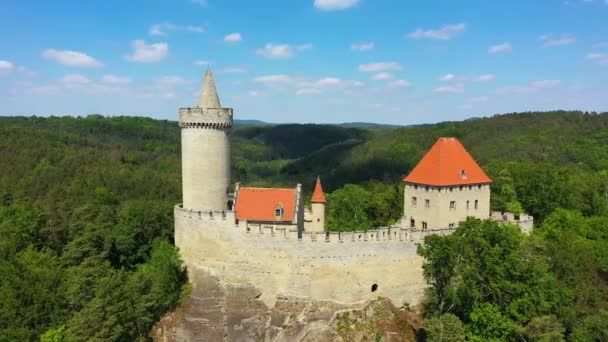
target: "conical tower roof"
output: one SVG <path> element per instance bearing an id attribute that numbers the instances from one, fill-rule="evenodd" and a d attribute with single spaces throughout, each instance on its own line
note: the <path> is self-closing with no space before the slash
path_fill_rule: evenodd
<path id="1" fill-rule="evenodd" d="M 210 69 L 207 69 L 204 80 L 200 96 L 198 102 L 197 106 L 201 108 L 221 108 L 220 103 L 212 73 Z"/>
<path id="2" fill-rule="evenodd" d="M 326 199 L 324 195 L 321 183 L 319 176 L 316 181 L 316 182 L 312 198 L 311 197 L 311 202 L 314 203 L 326 203 Z"/>
<path id="3" fill-rule="evenodd" d="M 404 182 L 426 185 L 439 186 L 461 185 L 470 184 L 491 183 L 492 181 L 485 173 L 460 142 L 455 138 L 440 138 L 426 154 L 411 172 L 408 176 L 403 179 Z"/>

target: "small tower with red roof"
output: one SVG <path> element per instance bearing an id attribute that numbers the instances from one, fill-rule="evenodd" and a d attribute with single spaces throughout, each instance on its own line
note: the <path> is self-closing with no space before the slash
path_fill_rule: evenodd
<path id="1" fill-rule="evenodd" d="M 404 178 L 405 185 L 404 194 L 404 218 L 403 223 L 407 228 L 426 229 L 455 228 L 459 222 L 470 216 L 482 219 L 489 218 L 490 214 L 490 185 L 492 181 L 485 173 L 460 142 L 457 138 L 440 138 L 425 155 L 408 176 Z"/>
<path id="2" fill-rule="evenodd" d="M 326 199 L 323 190 L 321 182 L 318 176 L 315 186 L 311 200 L 311 212 L 310 219 L 311 221 L 309 226 L 311 231 L 318 232 L 325 232 L 325 209 Z"/>

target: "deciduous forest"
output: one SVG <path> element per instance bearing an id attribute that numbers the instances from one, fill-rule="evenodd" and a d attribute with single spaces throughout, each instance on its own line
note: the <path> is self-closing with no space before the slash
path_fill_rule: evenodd
<path id="1" fill-rule="evenodd" d="M 453 235 L 428 237 L 418 250 L 425 259 L 424 273 L 430 285 L 426 298 L 423 336 L 429 341 L 453 340 L 608 341 L 608 113 L 547 112 L 508 114 L 459 122 L 403 127 L 352 125 L 237 125 L 232 132 L 232 180 L 255 186 L 292 186 L 301 182 L 309 196 L 317 176 L 321 176 L 328 200 L 328 228 L 332 230 L 365 230 L 393 223 L 403 215 L 403 193 L 401 180 L 440 136 L 456 136 L 492 178 L 492 209 L 529 213 L 535 217 L 535 231 L 528 237 L 515 228 L 486 221 L 467 220 Z M 186 271 L 173 244 L 173 206 L 181 201 L 179 126 L 175 122 L 136 117 L 107 117 L 92 115 L 85 117 L 0 117 L 0 341 L 125 341 L 144 339 L 152 325 L 189 293 Z"/>

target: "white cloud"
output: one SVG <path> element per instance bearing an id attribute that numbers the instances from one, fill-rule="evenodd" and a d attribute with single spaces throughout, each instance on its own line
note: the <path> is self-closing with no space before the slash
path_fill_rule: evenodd
<path id="1" fill-rule="evenodd" d="M 189 81 L 179 76 L 164 76 L 154 81 L 154 84 L 158 87 L 172 87 L 178 85 L 184 84 L 191 83 L 191 81 Z"/>
<path id="2" fill-rule="evenodd" d="M 554 37 L 554 36 L 550 34 L 546 34 L 539 37 L 539 41 L 540 40 L 544 42 L 542 46 L 543 47 L 563 46 L 572 44 L 576 41 L 576 37 L 574 35 L 568 34 L 562 34 L 562 35 L 558 37 Z"/>
<path id="3" fill-rule="evenodd" d="M 355 87 L 359 87 L 363 86 L 363 83 L 358 81 L 346 80 L 334 77 L 327 77 L 311 82 L 301 82 L 300 85 L 305 88 L 342 88 Z"/>
<path id="4" fill-rule="evenodd" d="M 132 82 L 131 78 L 112 75 L 111 74 L 109 75 L 104 75 L 102 78 L 102 82 L 110 84 L 128 84 Z"/>
<path id="5" fill-rule="evenodd" d="M 350 8 L 356 5 L 360 0 L 314 0 L 314 6 L 318 9 L 327 11 L 342 10 Z"/>
<path id="6" fill-rule="evenodd" d="M 467 101 L 470 102 L 480 103 L 481 102 L 486 102 L 490 99 L 486 96 L 481 96 L 477 97 L 473 97 L 468 99 Z"/>
<path id="7" fill-rule="evenodd" d="M 246 68 L 240 67 L 226 67 L 222 69 L 221 68 L 220 72 L 225 73 L 246 73 L 248 70 Z"/>
<path id="8" fill-rule="evenodd" d="M 439 93 L 462 93 L 465 91 L 464 86 L 462 83 L 458 83 L 460 84 L 457 84 L 442 86 L 436 88 L 432 91 Z"/>
<path id="9" fill-rule="evenodd" d="M 43 52 L 42 56 L 46 59 L 52 60 L 60 64 L 68 66 L 81 67 L 99 67 L 103 65 L 103 64 L 94 58 L 84 53 L 80 52 L 67 50 L 62 50 L 48 49 Z"/>
<path id="10" fill-rule="evenodd" d="M 351 50 L 358 51 L 367 51 L 372 50 L 375 46 L 376 45 L 372 42 L 369 42 L 365 43 L 355 43 L 351 44 Z"/>
<path id="11" fill-rule="evenodd" d="M 445 82 L 454 80 L 457 77 L 453 74 L 449 73 L 439 78 L 440 81 Z"/>
<path id="12" fill-rule="evenodd" d="M 376 74 L 371 77 L 373 80 L 385 80 L 392 79 L 394 76 L 390 73 L 386 72 L 382 72 Z"/>
<path id="13" fill-rule="evenodd" d="M 395 71 L 402 70 L 402 66 L 398 63 L 394 62 L 378 62 L 374 63 L 364 64 L 358 66 L 358 70 L 364 72 L 368 72 L 389 71 Z"/>
<path id="14" fill-rule="evenodd" d="M 82 75 L 78 74 L 68 74 L 63 77 L 61 81 L 63 85 L 67 88 L 81 88 L 90 84 L 92 82 L 88 78 Z"/>
<path id="15" fill-rule="evenodd" d="M 303 88 L 296 91 L 296 95 L 303 95 L 318 94 L 322 92 L 318 89 L 314 88 Z"/>
<path id="16" fill-rule="evenodd" d="M 14 69 L 14 65 L 10 62 L 4 60 L 0 60 L 0 72 L 9 72 L 13 70 Z"/>
<path id="17" fill-rule="evenodd" d="M 608 66 L 608 53 L 590 53 L 586 55 L 585 59 L 588 60 L 596 61 L 600 63 L 602 65 Z"/>
<path id="18" fill-rule="evenodd" d="M 512 47 L 510 43 L 508 42 L 503 42 L 505 43 L 495 45 L 488 48 L 488 53 L 492 54 L 496 54 L 501 53 L 512 51 Z"/>
<path id="19" fill-rule="evenodd" d="M 211 64 L 211 62 L 206 60 L 198 60 L 194 61 L 194 64 L 200 66 L 207 66 Z"/>
<path id="20" fill-rule="evenodd" d="M 160 24 L 155 24 L 150 26 L 149 30 L 149 34 L 153 36 L 164 36 L 168 35 L 168 31 L 185 31 L 197 33 L 204 33 L 205 29 L 201 26 L 185 25 L 178 25 L 170 23 L 162 23 Z"/>
<path id="21" fill-rule="evenodd" d="M 287 75 L 281 74 L 276 74 L 274 75 L 269 75 L 261 76 L 254 78 L 254 82 L 261 83 L 265 85 L 272 85 L 283 84 L 291 82 L 291 78 Z"/>
<path id="22" fill-rule="evenodd" d="M 401 79 L 400 80 L 396 80 L 392 82 L 389 83 L 389 87 L 396 88 L 402 88 L 409 87 L 412 85 L 409 81 Z"/>
<path id="23" fill-rule="evenodd" d="M 242 41 L 242 37 L 240 33 L 232 33 L 225 36 L 224 39 L 225 42 L 234 43 L 240 42 Z"/>
<path id="24" fill-rule="evenodd" d="M 168 54 L 169 48 L 167 43 L 159 43 L 147 44 L 142 40 L 135 40 L 131 43 L 134 50 L 133 54 L 124 56 L 127 60 L 135 62 L 157 62 L 165 58 Z"/>
<path id="25" fill-rule="evenodd" d="M 283 59 L 290 58 L 294 56 L 296 51 L 300 51 L 307 50 L 312 48 L 312 44 L 305 44 L 296 46 L 287 44 L 279 44 L 267 43 L 264 47 L 256 50 L 256 54 L 260 55 L 266 58 L 273 59 Z"/>
<path id="26" fill-rule="evenodd" d="M 496 78 L 494 74 L 485 74 L 478 76 L 474 78 L 475 81 L 482 82 L 492 81 Z"/>
<path id="27" fill-rule="evenodd" d="M 425 39 L 444 40 L 448 40 L 452 38 L 458 34 L 465 31 L 467 26 L 466 23 L 457 23 L 459 24 L 448 25 L 444 25 L 438 29 L 434 29 L 424 30 L 420 28 L 406 36 L 412 39 Z"/>
<path id="28" fill-rule="evenodd" d="M 258 91 L 252 90 L 248 92 L 248 95 L 252 97 L 256 97 L 261 95 L 262 94 Z"/>
<path id="29" fill-rule="evenodd" d="M 597 48 L 597 49 L 601 48 L 605 48 L 608 47 L 608 42 L 600 42 L 598 43 L 597 43 L 593 45 L 592 44 L 592 48 Z M 608 0 L 605 0 L 607 1 L 608 1 Z"/>
<path id="30" fill-rule="evenodd" d="M 540 81 L 535 81 L 525 85 L 505 87 L 496 89 L 496 93 L 501 94 L 527 93 L 530 93 L 559 86 L 562 82 L 559 80 L 538 80 Z"/>

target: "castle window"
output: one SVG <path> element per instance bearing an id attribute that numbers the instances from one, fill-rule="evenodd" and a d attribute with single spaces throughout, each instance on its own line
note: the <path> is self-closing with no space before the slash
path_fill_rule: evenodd
<path id="1" fill-rule="evenodd" d="M 412 219 L 410 221 L 410 226 L 411 228 L 415 228 L 415 221 L 416 220 Z M 396 232 L 395 233 L 396 235 Z"/>
<path id="2" fill-rule="evenodd" d="M 450 201 L 450 210 L 455 210 L 456 208 L 456 202 L 454 201 Z"/>
<path id="3" fill-rule="evenodd" d="M 275 219 L 282 219 L 284 214 L 284 210 L 282 206 L 279 203 L 275 209 Z"/>
<path id="4" fill-rule="evenodd" d="M 459 189 L 459 191 L 462 191 L 463 190 L 463 186 L 460 186 Z"/>
<path id="5" fill-rule="evenodd" d="M 417 199 L 416 197 L 412 197 L 411 199 L 411 203 L 412 207 L 416 207 L 417 205 Z"/>
<path id="6" fill-rule="evenodd" d="M 427 185 L 425 188 L 425 191 L 429 191 L 429 187 Z"/>
<path id="7" fill-rule="evenodd" d="M 414 185 L 414 189 L 418 190 L 416 189 L 418 189 L 418 185 Z"/>
<path id="8" fill-rule="evenodd" d="M 425 206 L 426 208 L 430 208 L 430 201 L 429 199 L 425 199 Z"/>
<path id="9" fill-rule="evenodd" d="M 482 187 L 481 183 L 479 186 L 478 184 L 478 189 L 481 189 Z"/>
<path id="10" fill-rule="evenodd" d="M 469 202 L 471 201 L 467 200 L 466 203 L 466 208 L 468 211 L 469 207 Z"/>
<path id="11" fill-rule="evenodd" d="M 427 229 L 428 227 L 427 222 L 422 222 L 422 229 Z"/>
<path id="12" fill-rule="evenodd" d="M 451 193 L 453 191 L 453 187 L 451 187 L 449 189 Z"/>
<path id="13" fill-rule="evenodd" d="M 470 190 L 472 190 L 472 186 L 470 184 L 468 188 Z"/>
<path id="14" fill-rule="evenodd" d="M 475 209 L 478 209 L 478 200 L 475 200 L 475 204 L 474 205 Z"/>
<path id="15" fill-rule="evenodd" d="M 454 223 L 450 223 L 449 226 L 449 228 L 454 228 L 455 224 Z"/>

